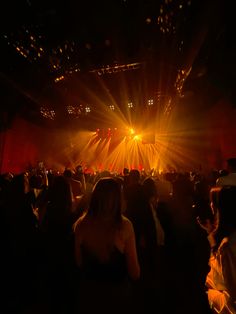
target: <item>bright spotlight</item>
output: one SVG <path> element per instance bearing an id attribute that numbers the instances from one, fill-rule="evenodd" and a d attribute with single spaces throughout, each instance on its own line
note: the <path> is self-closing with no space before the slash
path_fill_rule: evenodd
<path id="1" fill-rule="evenodd" d="M 136 141 L 140 141 L 141 139 L 140 135 L 135 135 L 133 139 Z"/>
<path id="2" fill-rule="evenodd" d="M 85 107 L 85 112 L 88 113 L 92 112 L 91 111 L 91 108 L 88 106 Z"/>
<path id="3" fill-rule="evenodd" d="M 154 103 L 153 99 L 149 99 L 148 102 L 148 106 L 152 106 Z"/>

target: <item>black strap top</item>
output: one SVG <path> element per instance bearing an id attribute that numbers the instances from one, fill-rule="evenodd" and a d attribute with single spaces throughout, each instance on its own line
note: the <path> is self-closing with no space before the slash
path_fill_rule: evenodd
<path id="1" fill-rule="evenodd" d="M 121 281 L 127 277 L 127 270 L 126 266 L 125 255 L 121 252 L 115 247 L 112 249 L 108 260 L 102 263 L 95 254 L 87 249 L 83 244 L 81 247 L 82 259 L 82 263 L 81 270 L 82 276 L 86 278 L 86 279 L 90 279 L 102 281 Z"/>

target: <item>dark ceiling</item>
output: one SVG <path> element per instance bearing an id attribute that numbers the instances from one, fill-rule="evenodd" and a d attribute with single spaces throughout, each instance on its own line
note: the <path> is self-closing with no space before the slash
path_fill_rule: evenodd
<path id="1" fill-rule="evenodd" d="M 228 96 L 235 105 L 236 75 L 236 49 L 234 13 L 232 1 L 207 0 L 126 0 L 76 1 L 15 0 L 1 4 L 1 59 L 1 114 L 3 118 L 7 112 L 8 120 L 17 113 L 36 123 L 42 120 L 42 113 L 40 108 L 45 107 L 55 111 L 60 118 L 60 123 L 65 123 L 66 106 L 91 104 L 92 110 L 99 112 L 101 103 L 110 104 L 112 100 L 120 107 L 129 101 L 136 102 L 139 110 L 148 99 L 163 96 L 178 97 L 183 100 L 185 95 L 200 95 L 201 101 L 209 105 L 215 102 L 219 97 Z"/>

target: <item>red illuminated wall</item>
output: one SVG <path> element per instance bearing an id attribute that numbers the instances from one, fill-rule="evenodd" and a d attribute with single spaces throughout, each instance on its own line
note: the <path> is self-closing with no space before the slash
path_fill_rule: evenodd
<path id="1" fill-rule="evenodd" d="M 25 169 L 29 164 L 37 161 L 38 155 L 37 133 L 39 132 L 37 127 L 33 125 L 28 122 L 21 119 L 15 119 L 12 124 L 10 129 L 7 130 L 0 133 L 1 149 L 1 174 L 8 171 L 12 172 L 17 173 Z"/>
<path id="2" fill-rule="evenodd" d="M 33 167 L 37 166 L 39 161 L 44 161 L 46 168 L 53 168 L 61 171 L 67 166 L 69 166 L 73 158 L 72 153 L 68 154 L 68 146 L 70 145 L 69 138 L 69 134 L 67 130 L 52 128 L 38 126 L 20 118 L 16 117 L 8 129 L 0 133 L 0 173 L 9 172 L 18 173 L 27 169 L 31 164 Z"/>
<path id="3" fill-rule="evenodd" d="M 48 168 L 50 167 L 62 170 L 65 166 L 69 166 L 74 160 L 78 152 L 70 147 L 70 134 L 69 130 L 43 128 L 19 118 L 15 118 L 11 125 L 7 130 L 0 132 L 0 173 L 9 172 L 17 173 L 25 170 L 30 164 L 34 166 L 40 161 L 43 160 Z M 190 143 L 199 143 L 194 152 L 197 161 L 207 169 L 217 168 L 218 169 L 225 167 L 225 162 L 228 157 L 236 157 L 236 109 L 232 104 L 225 100 L 221 100 L 220 102 L 205 110 L 201 117 L 194 120 L 194 127 L 200 130 L 198 135 L 191 141 L 185 143 L 185 147 Z M 187 123 L 185 118 L 183 124 Z M 191 114 L 191 107 L 188 112 Z M 186 164 L 186 169 L 190 166 Z M 80 137 L 77 141 L 80 142 Z"/>
<path id="4" fill-rule="evenodd" d="M 207 111 L 206 116 L 206 125 L 209 127 L 206 127 L 206 139 L 209 143 L 209 147 L 207 157 L 207 161 L 210 166 L 217 168 L 226 168 L 226 160 L 231 157 L 236 157 L 236 108 L 230 103 L 226 100 L 222 100 L 209 110 Z"/>

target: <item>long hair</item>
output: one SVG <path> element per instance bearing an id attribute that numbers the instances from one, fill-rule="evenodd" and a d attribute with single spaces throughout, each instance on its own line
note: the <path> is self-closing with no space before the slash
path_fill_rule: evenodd
<path id="1" fill-rule="evenodd" d="M 236 231 L 236 186 L 225 186 L 221 187 L 216 187 L 211 189 L 210 194 L 210 199 L 214 207 L 217 211 L 218 216 L 217 227 L 216 232 L 215 230 L 216 249 L 218 248 L 223 238 L 228 236 L 234 231 Z"/>
<path id="2" fill-rule="evenodd" d="M 28 193 L 28 188 L 29 182 L 27 176 L 23 173 L 22 173 L 13 177 L 13 178 L 10 184 L 10 192 L 12 196 L 10 197 L 14 198 L 11 200 L 14 201 L 18 200 L 18 198 L 24 198 L 24 197 L 27 191 Z"/>
<path id="3" fill-rule="evenodd" d="M 145 179 L 142 185 L 142 189 L 144 194 L 144 197 L 149 200 L 153 197 L 157 198 L 157 190 L 155 182 L 151 177 L 149 177 Z"/>
<path id="4" fill-rule="evenodd" d="M 48 193 L 48 201 L 45 215 L 42 224 L 42 230 L 47 231 L 45 232 L 50 232 L 56 228 L 63 230 L 67 230 L 71 222 L 71 209 L 72 201 L 69 183 L 66 180 L 63 176 L 55 177 L 51 186 Z"/>
<path id="5" fill-rule="evenodd" d="M 69 184 L 63 176 L 56 176 L 54 179 L 52 184 L 49 190 L 49 200 L 58 206 L 63 206 L 68 207 L 66 206 L 71 206 L 71 195 L 70 188 Z"/>
<path id="6" fill-rule="evenodd" d="M 120 224 L 122 215 L 121 196 L 121 187 L 119 183 L 115 179 L 108 177 L 104 177 L 99 180 L 94 187 L 91 197 L 90 203 L 87 214 L 92 217 L 96 217 L 97 218 L 111 221 L 115 224 Z"/>

